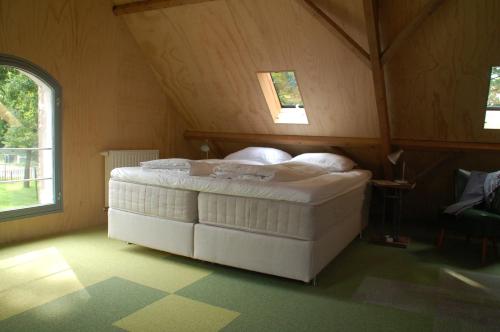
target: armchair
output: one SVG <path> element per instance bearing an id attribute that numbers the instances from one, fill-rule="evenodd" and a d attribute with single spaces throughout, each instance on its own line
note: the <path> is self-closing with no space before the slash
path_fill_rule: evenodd
<path id="1" fill-rule="evenodd" d="M 488 247 L 488 242 L 491 241 L 496 255 L 497 251 L 496 239 L 500 236 L 500 189 L 497 189 L 494 200 L 490 206 L 481 205 L 470 208 L 457 215 L 446 214 L 441 212 L 439 220 L 441 228 L 438 238 L 437 244 L 438 248 L 442 248 L 444 241 L 446 231 L 449 230 L 465 234 L 468 240 L 472 237 L 480 238 L 482 243 L 482 249 L 481 262 L 485 264 Z M 466 186 L 470 172 L 459 168 L 455 173 L 454 186 L 454 201 L 458 202 Z"/>

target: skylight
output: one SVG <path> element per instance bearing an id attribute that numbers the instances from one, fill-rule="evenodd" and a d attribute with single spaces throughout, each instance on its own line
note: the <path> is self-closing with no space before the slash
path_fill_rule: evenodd
<path id="1" fill-rule="evenodd" d="M 500 66 L 495 66 L 491 68 L 489 91 L 486 108 L 486 113 L 484 125 L 484 129 L 500 129 Z"/>
<path id="2" fill-rule="evenodd" d="M 289 124 L 309 124 L 295 74 L 293 71 L 279 71 L 277 72 L 268 72 L 258 73 L 258 78 L 272 117 L 274 122 L 274 123 Z"/>

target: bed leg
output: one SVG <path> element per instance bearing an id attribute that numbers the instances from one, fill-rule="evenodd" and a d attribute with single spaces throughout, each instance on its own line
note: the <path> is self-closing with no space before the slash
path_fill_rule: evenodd
<path id="1" fill-rule="evenodd" d="M 133 245 L 133 243 L 129 242 L 127 242 L 127 245 Z"/>
<path id="2" fill-rule="evenodd" d="M 318 285 L 317 280 L 317 278 L 315 277 L 308 283 L 314 287 L 316 287 Z"/>

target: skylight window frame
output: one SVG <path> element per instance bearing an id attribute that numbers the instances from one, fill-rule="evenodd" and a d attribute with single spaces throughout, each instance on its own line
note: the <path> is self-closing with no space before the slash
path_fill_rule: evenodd
<path id="1" fill-rule="evenodd" d="M 500 115 L 500 105 L 498 106 L 488 106 L 488 101 L 490 93 L 490 91 L 492 87 L 492 82 L 491 75 L 492 77 L 493 68 L 500 68 L 500 64 L 498 65 L 492 65 L 490 68 L 488 78 L 488 87 L 486 97 L 486 103 L 484 121 L 483 125 L 483 129 L 488 130 L 496 130 L 500 129 L 500 124 L 497 126 L 488 126 L 487 128 L 487 123 L 486 119 L 488 118 L 488 113 L 491 112 L 499 112 L 498 115 Z"/>
<path id="2" fill-rule="evenodd" d="M 310 124 L 306 111 L 306 106 L 302 94 L 298 76 L 296 70 L 288 70 L 269 70 L 256 72 L 259 83 L 273 121 L 276 124 L 306 125 Z M 279 97 L 276 87 L 272 78 L 271 73 L 279 73 L 282 72 L 293 72 L 297 86 L 298 92 L 302 101 L 302 107 L 283 106 Z M 288 120 L 286 121 L 280 120 L 280 116 L 294 109 L 298 109 L 301 113 L 296 115 L 294 121 Z"/>

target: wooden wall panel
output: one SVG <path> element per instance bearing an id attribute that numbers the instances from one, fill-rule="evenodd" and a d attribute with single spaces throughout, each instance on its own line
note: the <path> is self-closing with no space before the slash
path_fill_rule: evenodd
<path id="1" fill-rule="evenodd" d="M 428 18 L 410 39 L 398 51 L 386 68 L 389 107 L 392 117 L 393 136 L 399 138 L 412 138 L 469 141 L 500 142 L 499 131 L 483 129 L 486 102 L 489 78 L 489 70 L 491 66 L 500 64 L 500 23 L 500 2 L 495 0 L 455 0 L 445 2 L 435 13 Z M 426 1 L 400 0 L 382 0 L 380 9 L 381 25 L 386 45 L 416 14 Z"/>
<path id="2" fill-rule="evenodd" d="M 261 133 L 378 137 L 377 118 L 369 69 L 350 52 L 336 36 L 332 34 L 297 1 L 285 0 L 222 0 L 212 2 L 128 15 L 124 17 L 132 33 L 151 62 L 164 88 L 165 93 L 177 110 L 183 113 L 193 129 L 203 130 Z M 256 76 L 256 71 L 282 70 L 295 69 L 311 125 L 294 125 L 274 124 L 268 110 Z M 360 35 L 363 27 L 359 20 L 360 1 L 346 3 L 334 1 L 326 4 L 325 10 L 345 6 L 345 12 L 338 12 L 340 23 L 363 45 L 367 41 Z M 348 23 L 351 16 L 357 17 L 352 28 Z"/>
<path id="3" fill-rule="evenodd" d="M 71 230 L 105 222 L 105 216 L 102 210 L 104 189 L 103 159 L 99 152 L 109 149 L 160 149 L 163 155 L 193 155 L 193 149 L 187 145 L 179 134 L 187 125 L 173 113 L 155 77 L 122 19 L 111 15 L 112 1 L 92 0 L 22 0 L 16 1 L 0 0 L 0 52 L 22 57 L 42 67 L 58 80 L 63 89 L 62 98 L 63 188 L 64 212 L 27 219 L 0 223 L 0 243 L 18 240 Z"/>

